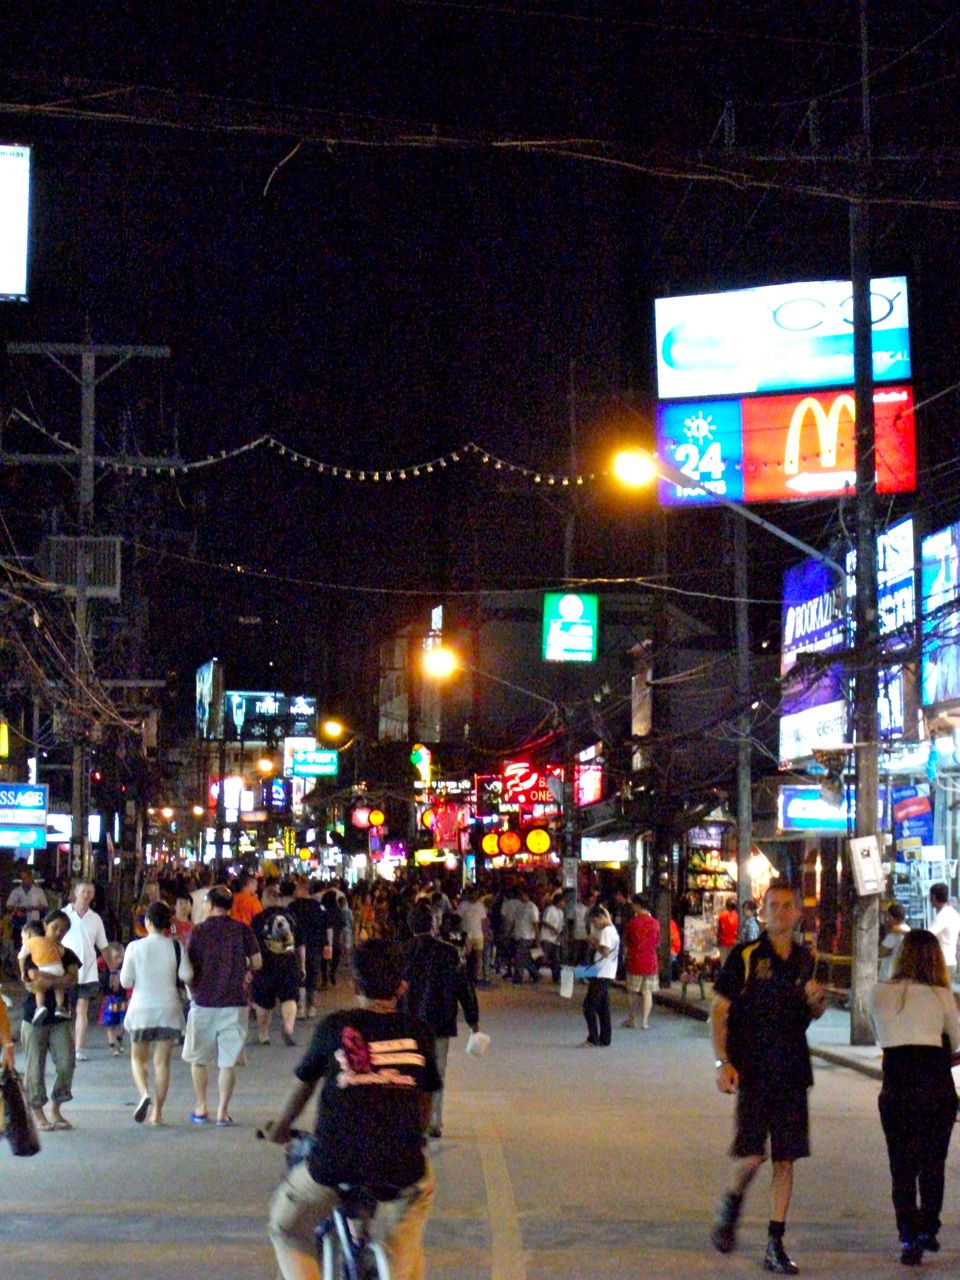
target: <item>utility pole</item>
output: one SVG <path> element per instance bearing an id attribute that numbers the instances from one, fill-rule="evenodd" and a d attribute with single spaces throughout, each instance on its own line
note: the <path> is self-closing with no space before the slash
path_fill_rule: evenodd
<path id="1" fill-rule="evenodd" d="M 874 422 L 870 277 L 870 234 L 868 194 L 870 177 L 871 139 L 867 0 L 859 0 L 862 122 L 859 187 L 861 198 L 851 201 L 849 215 L 853 301 L 856 422 L 856 593 L 854 655 L 854 716 L 856 812 L 855 834 L 859 837 L 877 835 L 878 776 L 878 640 L 876 552 L 875 426 Z M 859 896 L 854 904 L 851 989 L 851 1044 L 870 1045 L 876 1042 L 867 1010 L 867 995 L 877 976 L 879 895 Z"/>
<path id="2" fill-rule="evenodd" d="M 748 707 L 751 679 L 746 531 L 746 523 L 731 513 L 734 542 L 736 658 L 736 686 L 737 700 L 741 709 L 737 721 L 737 891 L 740 904 L 746 898 L 749 881 L 749 864 L 752 846 L 752 820 L 751 719 Z"/>
<path id="3" fill-rule="evenodd" d="M 94 496 L 96 453 L 96 390 L 99 384 L 134 357 L 165 358 L 171 353 L 168 347 L 94 344 L 90 338 L 89 327 L 84 343 L 7 343 L 8 355 L 44 355 L 79 385 L 81 397 L 81 436 L 79 456 L 77 541 L 75 595 L 74 704 L 78 708 L 85 704 L 92 672 L 92 641 L 88 613 L 87 565 L 84 539 L 92 534 L 94 523 Z M 73 731 L 71 872 L 92 880 L 93 866 L 87 830 L 90 804 L 89 730 L 77 722 Z M 20 458 L 4 455 L 4 461 L 27 461 L 43 464 L 55 459 Z M 79 374 L 66 362 L 79 357 Z M 98 359 L 112 362 L 98 373 Z M 62 456 L 54 460 L 61 466 L 64 460 Z"/>

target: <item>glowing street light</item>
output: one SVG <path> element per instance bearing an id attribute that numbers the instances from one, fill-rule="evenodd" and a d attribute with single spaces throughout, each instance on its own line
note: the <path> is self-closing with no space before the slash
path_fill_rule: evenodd
<path id="1" fill-rule="evenodd" d="M 612 474 L 618 482 L 629 488 L 639 488 L 646 487 L 654 482 L 659 474 L 656 459 L 646 451 L 639 448 L 634 447 L 621 450 L 614 456 L 612 463 Z"/>
<path id="2" fill-rule="evenodd" d="M 459 669 L 460 664 L 456 654 L 452 650 L 441 646 L 425 650 L 423 657 L 423 666 L 426 674 L 434 678 L 443 679 L 450 677 Z"/>
<path id="3" fill-rule="evenodd" d="M 321 730 L 324 736 L 330 739 L 339 739 L 345 732 L 345 726 L 341 721 L 333 717 L 327 719 L 322 723 Z"/>
<path id="4" fill-rule="evenodd" d="M 266 775 L 273 773 L 275 767 L 273 759 L 267 756 L 262 756 L 257 761 L 257 769 L 261 774 Z"/>

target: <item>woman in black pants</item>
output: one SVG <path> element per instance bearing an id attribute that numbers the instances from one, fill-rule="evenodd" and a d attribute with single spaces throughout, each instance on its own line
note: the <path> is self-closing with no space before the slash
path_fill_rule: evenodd
<path id="1" fill-rule="evenodd" d="M 593 952 L 593 963 L 597 970 L 596 975 L 589 979 L 587 992 L 582 1007 L 587 1026 L 587 1038 L 580 1047 L 598 1046 L 605 1047 L 611 1044 L 611 1021 L 609 999 L 609 987 L 616 974 L 619 945 L 619 936 L 606 909 L 598 903 L 590 911 L 587 918 Z"/>
<path id="2" fill-rule="evenodd" d="M 870 1012 L 879 1043 L 883 1049 L 883 1081 L 878 1105 L 887 1144 L 897 1225 L 902 1246 L 901 1261 L 906 1265 L 920 1265 L 924 1251 L 937 1252 L 946 1158 L 959 1103 L 951 1074 L 951 1054 L 960 1044 L 960 1024 L 942 950 L 933 933 L 917 929 L 904 936 L 896 958 L 892 980 L 876 984 L 870 995 Z"/>

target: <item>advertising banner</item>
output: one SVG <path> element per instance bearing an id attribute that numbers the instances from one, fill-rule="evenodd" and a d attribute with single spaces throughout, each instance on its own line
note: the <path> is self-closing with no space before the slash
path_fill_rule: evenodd
<path id="1" fill-rule="evenodd" d="M 196 734 L 199 739 L 219 739 L 223 733 L 223 720 L 224 686 L 222 665 L 215 657 L 197 669 L 196 676 Z"/>
<path id="2" fill-rule="evenodd" d="M 855 399 L 850 389 L 699 402 L 660 403 L 657 413 L 657 454 L 703 489 L 687 489 L 664 479 L 659 482 L 659 498 L 662 505 L 710 505 L 718 497 L 733 501 L 765 502 L 836 496 L 854 488 L 856 480 Z M 916 455 L 912 389 L 903 386 L 876 389 L 873 395 L 876 433 L 876 484 L 879 493 L 908 492 L 916 488 Z"/>
<path id="3" fill-rule="evenodd" d="M 795 670 L 798 656 L 808 653 L 826 653 L 845 648 L 847 635 L 845 585 L 829 567 L 812 559 L 788 570 L 784 577 L 781 647 L 782 696 L 780 730 L 780 759 L 786 761 L 810 755 L 814 748 L 832 749 L 846 740 L 846 678 L 841 664 L 837 663 L 814 669 Z"/>
<path id="4" fill-rule="evenodd" d="M 25 301 L 27 296 L 31 150 L 29 146 L 3 145 L 0 149 L 0 300 Z"/>
<path id="5" fill-rule="evenodd" d="M 906 860 L 920 857 L 922 848 L 933 844 L 933 811 L 929 784 L 918 786 L 905 786 L 893 788 L 891 794 L 894 845 L 897 859 Z"/>
<path id="6" fill-rule="evenodd" d="M 592 662 L 596 660 L 599 604 L 597 595 L 566 592 L 546 592 L 543 599 L 542 660 L 550 662 Z"/>
<path id="7" fill-rule="evenodd" d="M 316 698 L 300 695 L 291 696 L 277 692 L 227 691 L 224 697 L 225 736 L 230 740 L 261 741 L 274 736 L 309 737 L 315 735 L 316 721 Z"/>
<path id="8" fill-rule="evenodd" d="M 658 392 L 661 400 L 746 395 L 775 391 L 852 385 L 854 381 L 852 291 L 849 281 L 820 281 L 742 289 L 721 293 L 660 299 L 655 302 Z M 911 377 L 907 289 L 905 276 L 874 279 L 871 283 L 872 342 L 874 382 L 904 382 Z"/>
<path id="9" fill-rule="evenodd" d="M 45 784 L 13 783 L 1 783 L 0 788 L 0 824 L 10 826 L 19 826 L 26 825 L 43 827 L 45 840 L 49 787 Z"/>
<path id="10" fill-rule="evenodd" d="M 924 707 L 960 700 L 960 587 L 958 583 L 958 564 L 960 560 L 960 521 L 922 539 L 921 563 L 922 699 Z"/>

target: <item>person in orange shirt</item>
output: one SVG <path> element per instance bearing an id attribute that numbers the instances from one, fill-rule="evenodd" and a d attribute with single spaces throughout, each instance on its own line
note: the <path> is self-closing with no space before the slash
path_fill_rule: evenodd
<path id="1" fill-rule="evenodd" d="M 737 944 L 739 931 L 739 917 L 737 909 L 737 899 L 729 898 L 726 902 L 724 911 L 720 912 L 717 917 L 717 943 L 720 954 L 720 964 L 724 964 L 732 949 Z"/>
<path id="2" fill-rule="evenodd" d="M 239 876 L 236 889 L 233 895 L 230 917 L 251 927 L 254 918 L 264 909 L 256 893 L 256 876 L 248 872 L 244 872 Z"/>

